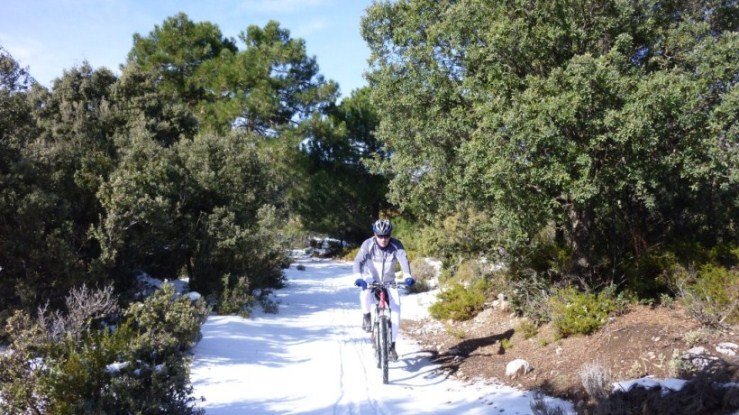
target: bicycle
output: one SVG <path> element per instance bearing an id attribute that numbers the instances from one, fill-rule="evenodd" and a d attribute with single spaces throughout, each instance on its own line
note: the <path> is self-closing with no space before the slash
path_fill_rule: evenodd
<path id="1" fill-rule="evenodd" d="M 367 283 L 367 289 L 372 289 L 372 294 L 375 300 L 375 307 L 374 320 L 371 324 L 372 330 L 371 339 L 375 352 L 375 356 L 377 363 L 377 367 L 381 369 L 383 384 L 389 383 L 389 349 L 392 337 L 392 330 L 390 317 L 391 311 L 388 300 L 387 287 L 396 288 L 400 285 L 408 285 L 407 283 L 394 281 L 385 283 L 375 282 Z"/>

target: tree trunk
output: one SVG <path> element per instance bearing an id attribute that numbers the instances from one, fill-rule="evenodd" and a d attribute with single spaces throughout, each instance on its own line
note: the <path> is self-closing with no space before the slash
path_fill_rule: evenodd
<path id="1" fill-rule="evenodd" d="M 582 277 L 592 276 L 591 258 L 590 230 L 592 225 L 593 216 L 590 209 L 576 206 L 572 204 L 569 212 L 570 224 L 571 244 L 573 254 L 571 272 L 577 276 Z"/>

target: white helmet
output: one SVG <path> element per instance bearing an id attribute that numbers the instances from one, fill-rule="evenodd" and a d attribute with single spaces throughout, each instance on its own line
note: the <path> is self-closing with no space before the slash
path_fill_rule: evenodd
<path id="1" fill-rule="evenodd" d="M 385 219 L 379 219 L 372 224 L 372 229 L 375 234 L 381 236 L 386 236 L 391 234 L 393 227 L 389 220 Z"/>

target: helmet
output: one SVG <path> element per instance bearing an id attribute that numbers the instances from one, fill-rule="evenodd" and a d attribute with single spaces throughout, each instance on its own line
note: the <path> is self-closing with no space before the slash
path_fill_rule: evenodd
<path id="1" fill-rule="evenodd" d="M 373 232 L 377 235 L 383 236 L 390 235 L 392 231 L 392 225 L 389 220 L 385 219 L 379 219 L 372 224 L 372 228 Z"/>

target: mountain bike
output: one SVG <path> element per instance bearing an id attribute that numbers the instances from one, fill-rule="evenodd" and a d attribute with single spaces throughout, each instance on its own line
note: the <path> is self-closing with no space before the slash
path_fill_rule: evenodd
<path id="1" fill-rule="evenodd" d="M 374 320 L 371 325 L 372 329 L 371 339 L 375 352 L 375 358 L 377 363 L 377 367 L 381 369 L 383 383 L 387 384 L 389 380 L 389 348 L 392 340 L 391 313 L 387 288 L 390 287 L 395 288 L 406 283 L 393 281 L 384 283 L 376 282 L 372 282 L 367 285 L 367 289 L 372 290 L 372 295 L 375 300 L 375 305 Z"/>

